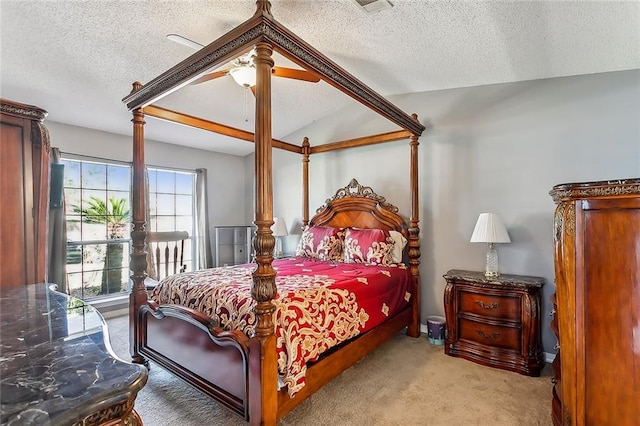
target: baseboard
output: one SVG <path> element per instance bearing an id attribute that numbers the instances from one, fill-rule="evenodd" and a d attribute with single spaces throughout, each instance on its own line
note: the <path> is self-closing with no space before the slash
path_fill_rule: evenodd
<path id="1" fill-rule="evenodd" d="M 554 361 L 556 354 L 551 353 L 543 352 L 545 361 L 545 363 L 551 363 Z M 428 333 L 428 326 L 425 324 L 421 324 L 420 327 L 420 332 L 426 334 Z"/>

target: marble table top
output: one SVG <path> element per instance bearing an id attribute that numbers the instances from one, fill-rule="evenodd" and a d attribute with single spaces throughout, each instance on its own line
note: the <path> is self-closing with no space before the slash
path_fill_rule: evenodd
<path id="1" fill-rule="evenodd" d="M 147 371 L 144 366 L 130 363 L 119 359 L 111 353 L 106 324 L 98 311 L 80 300 L 52 290 L 45 284 L 34 284 L 16 288 L 1 289 L 0 301 L 0 425 L 71 425 L 95 413 L 103 412 L 122 402 L 133 401 L 137 393 L 146 383 Z"/>
<path id="2" fill-rule="evenodd" d="M 490 285 L 494 284 L 505 285 L 510 285 L 515 287 L 532 288 L 542 288 L 545 283 L 545 278 L 541 277 L 517 275 L 505 274 L 501 274 L 496 277 L 486 277 L 484 273 L 479 271 L 458 270 L 454 269 L 449 271 L 443 276 L 447 279 L 455 279 L 466 282 L 473 285 Z"/>

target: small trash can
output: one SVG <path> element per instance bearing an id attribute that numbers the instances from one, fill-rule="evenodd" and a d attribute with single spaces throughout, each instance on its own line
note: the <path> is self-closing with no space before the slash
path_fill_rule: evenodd
<path id="1" fill-rule="evenodd" d="M 445 342 L 445 330 L 446 318 L 439 316 L 430 316 L 426 318 L 428 331 L 428 343 L 435 345 L 443 345 Z"/>

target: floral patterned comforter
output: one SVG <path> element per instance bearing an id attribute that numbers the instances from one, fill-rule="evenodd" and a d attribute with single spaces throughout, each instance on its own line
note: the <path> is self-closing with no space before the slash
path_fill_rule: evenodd
<path id="1" fill-rule="evenodd" d="M 407 306 L 411 297 L 410 275 L 408 269 L 402 264 L 388 266 L 316 261 L 303 258 L 275 260 L 273 265 L 276 270 L 277 295 L 273 301 L 276 307 L 274 316 L 279 375 L 292 397 L 305 385 L 306 362 L 315 361 L 325 351 L 363 332 L 370 330 Z M 256 268 L 254 264 L 202 270 L 170 276 L 161 281 L 150 297 L 160 304 L 179 304 L 199 311 L 218 321 L 225 330 L 240 329 L 250 336 L 254 334 L 255 316 L 253 310 L 255 303 L 251 296 L 252 271 Z"/>

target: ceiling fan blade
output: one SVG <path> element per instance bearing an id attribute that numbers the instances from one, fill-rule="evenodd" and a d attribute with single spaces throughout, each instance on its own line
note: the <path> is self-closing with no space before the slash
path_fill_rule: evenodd
<path id="1" fill-rule="evenodd" d="M 205 75 L 193 81 L 191 84 L 198 84 L 218 78 L 225 76 L 228 74 L 228 70 L 223 70 L 219 71 L 216 71 Z"/>
<path id="2" fill-rule="evenodd" d="M 205 46 L 178 34 L 169 34 L 165 37 L 170 40 L 186 46 L 195 49 L 195 50 L 199 50 Z"/>
<path id="3" fill-rule="evenodd" d="M 320 82 L 320 77 L 315 73 L 310 71 L 283 67 L 279 67 L 275 66 L 272 70 L 272 75 L 279 77 L 294 79 L 305 81 L 314 82 Z"/>

